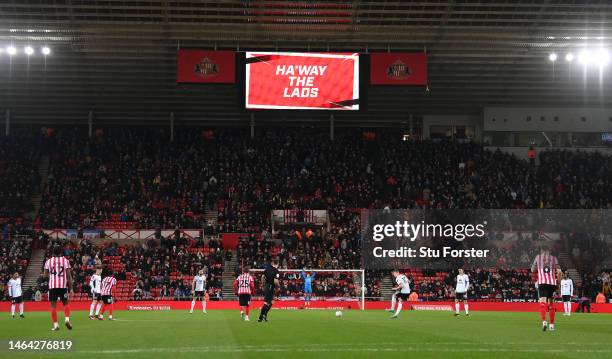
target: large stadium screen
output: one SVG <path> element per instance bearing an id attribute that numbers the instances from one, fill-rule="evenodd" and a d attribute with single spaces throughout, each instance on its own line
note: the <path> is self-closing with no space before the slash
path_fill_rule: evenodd
<path id="1" fill-rule="evenodd" d="M 246 52 L 246 109 L 309 109 L 332 110 L 359 110 L 359 57 L 357 53 L 301 53 L 279 52 Z"/>

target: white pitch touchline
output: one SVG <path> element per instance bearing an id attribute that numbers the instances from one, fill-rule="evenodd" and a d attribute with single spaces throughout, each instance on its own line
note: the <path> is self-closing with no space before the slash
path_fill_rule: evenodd
<path id="1" fill-rule="evenodd" d="M 349 347 L 362 346 L 385 345 L 448 345 L 471 346 L 483 346 L 516 345 L 531 345 L 533 342 L 405 342 L 388 342 L 366 343 L 311 343 L 311 345 L 341 347 L 345 346 Z M 262 344 L 258 346 L 250 345 L 243 345 L 239 346 L 231 345 L 207 346 L 203 347 L 195 347 L 198 348 L 214 349 L 221 348 L 239 348 L 243 349 L 254 348 L 260 348 L 264 345 L 267 347 L 284 348 L 290 349 L 293 348 L 300 348 L 304 346 L 297 347 L 285 344 Z M 590 342 L 586 343 L 578 342 L 538 342 L 538 345 L 552 345 L 561 347 L 566 346 L 573 346 L 577 345 L 586 346 L 592 346 L 609 345 L 609 342 Z M 160 350 L 171 349 L 173 348 L 159 348 Z M 182 347 L 181 349 L 189 348 L 191 347 Z M 142 349 L 133 349 L 137 351 Z"/>
<path id="2" fill-rule="evenodd" d="M 493 349 L 483 348 L 466 349 L 458 348 L 434 348 L 412 347 L 391 347 L 383 348 L 377 347 L 355 348 L 322 348 L 312 347 L 274 348 L 256 348 L 234 347 L 200 347 L 182 348 L 154 348 L 115 350 L 83 351 L 78 351 L 79 353 L 100 354 L 117 354 L 174 352 L 186 353 L 197 352 L 216 352 L 231 353 L 254 352 L 354 352 L 457 352 L 490 352 L 494 353 L 499 352 L 538 353 L 565 353 L 569 352 L 576 353 L 612 353 L 612 350 L 570 349 L 539 349 L 497 348 Z"/>

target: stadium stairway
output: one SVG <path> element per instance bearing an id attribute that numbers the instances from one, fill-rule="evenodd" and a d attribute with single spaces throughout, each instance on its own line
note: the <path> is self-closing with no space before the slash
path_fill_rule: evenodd
<path id="1" fill-rule="evenodd" d="M 563 252 L 558 255 L 560 265 L 562 269 L 567 270 L 569 276 L 575 284 L 581 284 L 582 280 L 579 271 L 575 267 L 570 256 L 567 252 Z"/>
<path id="2" fill-rule="evenodd" d="M 22 287 L 24 290 L 30 287 L 35 288 L 37 284 L 38 279 L 43 267 L 45 258 L 45 249 L 34 249 L 31 256 L 25 275 L 23 279 Z"/>
<path id="3" fill-rule="evenodd" d="M 206 222 L 209 226 L 215 227 L 217 226 L 218 218 L 218 210 L 216 205 L 215 204 L 214 208 L 205 210 L 204 214 L 204 218 Z"/>
<path id="4" fill-rule="evenodd" d="M 38 170 L 40 177 L 40 186 L 37 192 L 33 193 L 30 199 L 32 206 L 33 210 L 29 215 L 30 219 L 34 219 L 38 215 L 40 208 L 42 197 L 42 193 L 43 193 L 47 183 L 49 169 L 50 159 L 48 155 L 42 155 L 40 161 Z"/>
<path id="5" fill-rule="evenodd" d="M 390 300 L 393 293 L 392 286 L 393 288 L 393 284 L 391 279 L 389 275 L 385 275 L 381 281 L 380 286 L 380 292 L 383 299 L 384 300 Z"/>
<path id="6" fill-rule="evenodd" d="M 233 286 L 234 278 L 234 271 L 237 265 L 238 261 L 236 251 L 232 249 L 232 259 L 228 261 L 229 260 L 224 260 L 223 266 L 224 266 L 223 270 L 222 279 L 223 284 L 222 291 L 222 296 L 223 300 L 237 300 L 237 296 L 235 294 Z"/>

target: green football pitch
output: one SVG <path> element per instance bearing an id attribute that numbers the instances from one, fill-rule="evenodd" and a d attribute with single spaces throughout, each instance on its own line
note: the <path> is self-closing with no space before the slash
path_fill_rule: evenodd
<path id="1" fill-rule="evenodd" d="M 44 312 L 26 313 L 26 319 L 12 319 L 5 312 L 0 315 L 0 358 L 34 357 L 105 358 L 117 357 L 138 358 L 230 357 L 235 358 L 367 358 L 394 357 L 443 358 L 612 358 L 612 315 L 600 314 L 574 314 L 570 318 L 558 315 L 556 332 L 542 332 L 538 313 L 474 312 L 471 318 L 462 317 L 454 318 L 450 312 L 432 312 L 404 311 L 398 319 L 390 321 L 388 313 L 381 311 L 345 311 L 341 318 L 336 318 L 334 311 L 310 310 L 292 311 L 272 310 L 269 323 L 245 322 L 240 320 L 238 311 L 209 311 L 208 315 L 198 312 L 190 315 L 185 311 L 148 312 L 115 312 L 116 321 L 90 321 L 85 312 L 73 312 L 72 319 L 74 329 L 70 332 L 62 325 L 60 332 L 52 332 L 49 314 Z M 7 340 L 45 340 L 49 339 L 70 339 L 74 343 L 71 351 L 63 353 L 51 352 L 11 352 L 7 350 Z M 257 310 L 250 315 L 256 319 Z"/>

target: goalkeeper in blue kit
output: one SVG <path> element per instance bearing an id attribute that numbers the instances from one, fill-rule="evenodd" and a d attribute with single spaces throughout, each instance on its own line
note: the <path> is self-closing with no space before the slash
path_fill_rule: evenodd
<path id="1" fill-rule="evenodd" d="M 304 305 L 306 307 L 310 306 L 310 302 L 312 294 L 312 283 L 315 277 L 316 273 L 314 272 L 306 274 L 304 270 L 302 270 L 301 274 L 301 278 L 303 279 Z"/>

